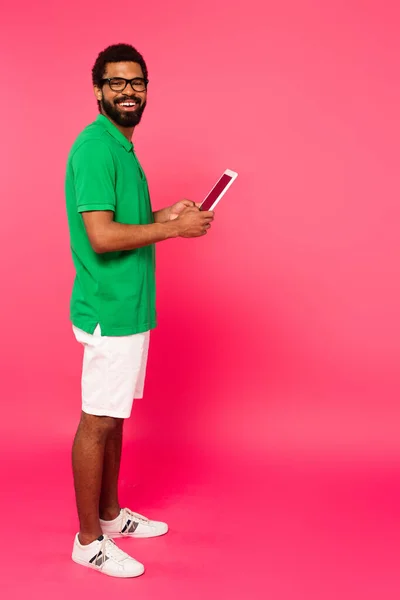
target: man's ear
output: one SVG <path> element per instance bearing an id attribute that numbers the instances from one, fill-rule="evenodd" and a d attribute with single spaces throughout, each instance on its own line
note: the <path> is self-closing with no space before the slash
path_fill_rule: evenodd
<path id="1" fill-rule="evenodd" d="M 97 100 L 97 101 L 101 101 L 103 97 L 102 90 L 96 86 L 94 86 L 94 93 Z"/>

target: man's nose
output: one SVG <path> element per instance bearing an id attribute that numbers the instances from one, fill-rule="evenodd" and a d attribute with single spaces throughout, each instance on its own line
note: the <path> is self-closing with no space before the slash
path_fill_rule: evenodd
<path id="1" fill-rule="evenodd" d="M 133 93 L 136 93 L 133 87 L 133 83 L 132 82 L 128 82 L 126 87 L 124 91 L 125 95 L 126 93 L 130 93 L 130 92 L 131 89 Z M 130 90 L 129 89 L 130 87 Z"/>

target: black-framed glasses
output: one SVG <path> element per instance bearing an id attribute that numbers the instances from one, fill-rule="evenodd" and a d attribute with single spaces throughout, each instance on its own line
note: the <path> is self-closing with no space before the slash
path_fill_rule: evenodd
<path id="1" fill-rule="evenodd" d="M 101 80 L 103 84 L 108 82 L 110 89 L 116 92 L 123 92 L 129 83 L 133 90 L 137 92 L 141 92 L 146 91 L 149 82 L 147 79 L 139 78 L 127 79 L 119 77 L 118 78 L 114 77 L 115 78 L 105 78 Z"/>

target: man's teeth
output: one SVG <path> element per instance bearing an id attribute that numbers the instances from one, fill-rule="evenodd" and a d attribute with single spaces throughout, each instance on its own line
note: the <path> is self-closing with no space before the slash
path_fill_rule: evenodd
<path id="1" fill-rule="evenodd" d="M 136 103 L 134 102 L 124 102 L 119 104 L 123 105 L 121 106 L 131 107 L 136 105 Z"/>

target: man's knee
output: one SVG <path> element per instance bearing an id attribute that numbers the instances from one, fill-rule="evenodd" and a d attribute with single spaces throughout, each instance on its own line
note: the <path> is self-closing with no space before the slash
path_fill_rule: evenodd
<path id="1" fill-rule="evenodd" d="M 122 426 L 122 419 L 106 416 L 101 416 L 93 415 L 86 413 L 82 412 L 81 419 L 81 425 L 86 429 L 90 431 L 99 435 L 107 435 Z"/>

